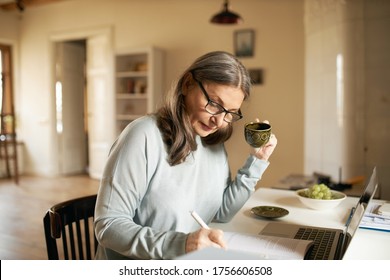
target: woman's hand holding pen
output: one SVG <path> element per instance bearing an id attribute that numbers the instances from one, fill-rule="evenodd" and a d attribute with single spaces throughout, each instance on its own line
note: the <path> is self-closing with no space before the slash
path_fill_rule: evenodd
<path id="1" fill-rule="evenodd" d="M 190 233 L 187 238 L 185 252 L 186 250 L 186 253 L 197 250 L 202 249 L 207 247 L 226 248 L 225 242 L 223 236 L 223 231 L 219 229 L 210 229 L 202 228 L 198 230 L 198 231 Z"/>
<path id="2" fill-rule="evenodd" d="M 208 247 L 226 248 L 225 242 L 223 236 L 223 231 L 218 229 L 211 229 L 195 211 L 190 211 L 190 214 L 201 227 L 198 231 L 190 233 L 187 238 L 185 251 L 186 253 Z"/>
<path id="3" fill-rule="evenodd" d="M 275 135 L 275 134 L 272 133 L 269 140 L 266 144 L 259 148 L 252 148 L 251 146 L 251 153 L 257 157 L 257 158 L 268 161 L 269 158 L 273 152 L 277 144 L 277 139 Z M 269 124 L 269 121 L 267 120 L 262 121 Z M 259 122 L 259 119 L 256 119 L 256 122 Z"/>

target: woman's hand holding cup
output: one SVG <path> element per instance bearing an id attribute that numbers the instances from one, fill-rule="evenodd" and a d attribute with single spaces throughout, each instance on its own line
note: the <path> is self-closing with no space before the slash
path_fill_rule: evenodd
<path id="1" fill-rule="evenodd" d="M 259 119 L 256 119 L 256 122 L 252 122 L 245 125 L 245 138 L 247 142 L 252 148 L 251 153 L 260 159 L 269 161 L 268 160 L 273 152 L 277 144 L 277 139 L 275 135 L 271 131 L 271 126 L 267 120 L 260 122 Z"/>

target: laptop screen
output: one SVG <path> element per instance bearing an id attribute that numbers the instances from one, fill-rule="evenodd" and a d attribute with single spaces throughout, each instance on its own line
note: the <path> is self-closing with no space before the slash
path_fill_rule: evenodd
<path id="1" fill-rule="evenodd" d="M 367 185 L 356 206 L 352 209 L 351 216 L 346 226 L 346 234 L 345 238 L 347 238 L 350 240 L 357 230 L 366 210 L 368 205 L 372 199 L 375 194 L 378 185 L 378 181 L 377 177 L 376 166 L 373 171 L 368 184 Z"/>

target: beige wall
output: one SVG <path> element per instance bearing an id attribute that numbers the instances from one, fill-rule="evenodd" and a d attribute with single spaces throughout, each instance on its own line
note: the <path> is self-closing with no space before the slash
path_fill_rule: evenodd
<path id="1" fill-rule="evenodd" d="M 0 42 L 4 43 L 6 42 L 15 41 L 18 39 L 19 21 L 18 17 L 13 14 L 4 12 L 0 9 Z"/>
<path id="2" fill-rule="evenodd" d="M 227 145 L 233 173 L 240 167 L 247 155 L 248 149 L 243 138 L 243 124 L 257 117 L 270 121 L 279 140 L 279 145 L 271 160 L 271 165 L 260 186 L 268 186 L 276 182 L 279 178 L 288 174 L 303 171 L 304 81 L 304 49 L 303 0 L 249 0 L 231 1 L 231 9 L 241 14 L 246 22 L 239 26 L 218 26 L 208 23 L 210 16 L 221 9 L 222 1 L 199 0 L 195 1 L 183 0 L 117 0 L 113 1 L 101 0 L 68 1 L 27 10 L 21 15 L 14 11 L 11 16 L 0 12 L 0 41 L 4 38 L 15 38 L 15 32 L 20 34 L 20 66 L 17 71 L 20 79 L 16 108 L 19 119 L 19 138 L 25 142 L 27 152 L 25 169 L 30 172 L 45 175 L 51 175 L 52 160 L 50 155 L 54 150 L 50 143 L 54 127 L 51 108 L 53 92 L 50 86 L 50 37 L 54 35 L 110 26 L 114 33 L 114 48 L 137 47 L 152 45 L 162 48 L 166 51 L 165 64 L 166 85 L 169 85 L 188 65 L 193 59 L 206 52 L 214 50 L 224 50 L 233 52 L 233 35 L 235 30 L 247 28 L 255 29 L 256 36 L 254 57 L 241 59 L 248 68 L 263 68 L 265 72 L 265 81 L 264 85 L 254 87 L 249 102 L 243 105 L 244 119 L 235 126 L 235 133 Z M 4 27 L 16 22 L 20 23 L 20 29 L 8 32 Z"/>

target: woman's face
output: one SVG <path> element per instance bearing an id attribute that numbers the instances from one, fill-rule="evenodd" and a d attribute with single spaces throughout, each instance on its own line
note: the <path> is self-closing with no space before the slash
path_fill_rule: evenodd
<path id="1" fill-rule="evenodd" d="M 206 111 L 205 107 L 208 101 L 197 82 L 185 93 L 185 104 L 194 132 L 200 136 L 205 137 L 215 132 L 219 129 L 228 126 L 228 122 L 224 121 L 225 112 L 215 115 L 210 114 Z M 233 112 L 237 113 L 244 99 L 244 94 L 241 88 L 213 83 L 204 83 L 203 86 L 207 94 L 211 100 L 217 103 L 227 110 Z"/>

